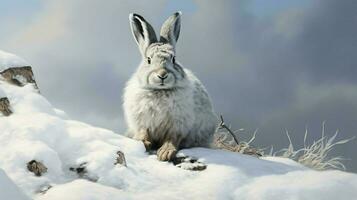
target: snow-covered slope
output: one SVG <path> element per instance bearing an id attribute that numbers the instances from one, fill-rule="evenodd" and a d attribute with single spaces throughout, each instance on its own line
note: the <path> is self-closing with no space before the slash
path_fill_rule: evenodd
<path id="1" fill-rule="evenodd" d="M 9 200 L 29 200 L 29 199 L 9 178 L 5 173 L 4 171 L 0 169 L 0 199 Z"/>
<path id="2" fill-rule="evenodd" d="M 122 136 L 111 131 L 69 119 L 63 112 L 55 108 L 29 84 L 22 87 L 11 85 L 0 80 L 0 91 L 9 98 L 13 113 L 8 117 L 0 116 L 0 166 L 18 187 L 22 189 L 27 195 L 35 199 L 74 199 L 106 199 L 110 200 L 121 199 L 248 199 L 256 200 L 265 199 L 279 200 L 298 199 L 354 199 L 357 195 L 357 175 L 340 171 L 327 171 L 321 172 L 308 169 L 289 159 L 269 157 L 262 159 L 220 150 L 197 148 L 182 150 L 180 153 L 198 158 L 207 165 L 207 169 L 203 171 L 194 171 L 184 170 L 175 166 L 171 163 L 158 161 L 155 155 L 148 155 L 142 143 Z M 26 165 L 31 160 L 41 161 L 48 169 L 46 173 L 39 177 L 28 171 Z M 128 166 L 114 165 L 118 150 L 124 152 Z M 85 165 L 88 172 L 84 178 L 79 178 L 77 174 L 69 169 Z M 0 199 L 5 199 L 6 191 L 0 190 Z M 0 182 L 3 176 L 0 172 Z"/>
<path id="3" fill-rule="evenodd" d="M 13 67 L 17 67 L 28 66 L 28 63 L 23 59 L 13 54 L 0 50 L 0 71 L 2 71 L 6 69 L 6 68 Z"/>

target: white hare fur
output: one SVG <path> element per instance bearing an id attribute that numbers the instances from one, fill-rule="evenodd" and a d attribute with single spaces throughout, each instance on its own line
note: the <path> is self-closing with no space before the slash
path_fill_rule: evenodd
<path id="1" fill-rule="evenodd" d="M 152 27 L 144 18 L 136 14 L 131 14 L 129 18 L 133 35 L 139 47 L 142 57 L 141 63 L 126 85 L 124 93 L 124 113 L 128 128 L 127 135 L 135 139 L 143 141 L 147 150 L 158 149 L 157 153 L 158 159 L 164 161 L 173 159 L 179 149 L 183 148 L 201 146 L 209 146 L 216 128 L 217 118 L 214 113 L 209 96 L 201 82 L 195 77 L 191 71 L 182 67 L 175 59 L 175 47 L 180 31 L 180 21 L 181 13 L 177 12 L 167 19 L 163 25 L 160 34 L 160 38 L 158 41 Z"/>

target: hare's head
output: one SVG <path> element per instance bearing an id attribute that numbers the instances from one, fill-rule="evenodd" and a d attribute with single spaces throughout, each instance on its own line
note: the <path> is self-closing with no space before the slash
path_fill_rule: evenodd
<path id="1" fill-rule="evenodd" d="M 158 40 L 154 30 L 150 24 L 141 16 L 136 14 L 130 14 L 129 18 L 133 35 L 142 55 L 142 62 L 137 71 L 137 77 L 140 81 L 141 86 L 148 89 L 171 89 L 179 87 L 182 87 L 185 81 L 185 74 L 181 66 L 177 63 L 175 55 L 175 45 L 179 37 L 180 29 L 180 18 L 181 14 L 180 12 L 176 12 L 165 21 L 160 32 L 160 39 Z"/>

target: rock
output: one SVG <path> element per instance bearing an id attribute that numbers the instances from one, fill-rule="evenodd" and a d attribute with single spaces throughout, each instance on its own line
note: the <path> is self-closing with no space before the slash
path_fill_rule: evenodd
<path id="1" fill-rule="evenodd" d="M 86 168 L 87 162 L 83 162 L 85 163 L 81 163 L 78 167 L 70 167 L 69 170 L 73 172 L 76 172 L 79 177 L 83 177 L 87 172 Z"/>
<path id="2" fill-rule="evenodd" d="M 124 153 L 120 151 L 117 152 L 118 157 L 116 158 L 116 162 L 113 164 L 115 165 L 119 164 L 124 166 L 127 167 L 127 165 Z"/>
<path id="3" fill-rule="evenodd" d="M 40 162 L 35 160 L 31 160 L 31 161 L 27 163 L 27 169 L 31 172 L 33 172 L 36 176 L 40 176 L 45 173 L 47 172 L 47 167 L 43 164 Z"/>
<path id="4" fill-rule="evenodd" d="M 182 156 L 178 156 L 174 158 L 173 163 L 174 165 L 178 167 L 186 170 L 199 171 L 205 170 L 207 167 L 207 165 L 197 160 L 199 159 L 183 155 Z"/>
<path id="5" fill-rule="evenodd" d="M 12 112 L 10 108 L 10 103 L 7 97 L 3 97 L 1 98 L 0 99 L 0 114 L 1 112 L 4 116 L 8 116 L 12 114 Z"/>
<path id="6" fill-rule="evenodd" d="M 35 80 L 33 72 L 31 67 L 29 66 L 26 66 L 22 67 L 16 67 L 5 69 L 5 70 L 0 72 L 0 74 L 6 82 L 16 85 L 21 87 L 29 83 L 34 84 L 35 88 L 38 89 L 37 84 Z"/>
<path id="7" fill-rule="evenodd" d="M 35 89 L 39 92 L 38 87 L 33 74 L 32 69 L 30 66 L 25 66 L 21 67 L 14 67 L 6 68 L 5 70 L 1 71 L 0 72 L 0 80 L 2 80 L 11 84 L 17 85 L 17 86 L 21 87 L 29 83 L 34 85 Z M 8 98 L 2 96 L 4 95 L 0 87 L 0 111 L 4 116 L 8 116 L 12 114 L 12 112 L 10 108 L 10 103 Z"/>
<path id="8" fill-rule="evenodd" d="M 79 178 L 82 178 L 90 181 L 95 182 L 98 180 L 98 177 L 92 174 L 89 174 L 86 168 L 86 166 L 89 164 L 86 162 L 84 162 L 79 165 L 80 166 L 74 167 L 70 167 L 69 170 L 76 173 Z"/>

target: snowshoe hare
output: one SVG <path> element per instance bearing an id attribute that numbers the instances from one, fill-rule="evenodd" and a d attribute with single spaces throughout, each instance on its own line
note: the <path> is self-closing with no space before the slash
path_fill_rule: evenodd
<path id="1" fill-rule="evenodd" d="M 166 20 L 161 29 L 160 34 L 160 39 L 158 40 L 152 26 L 141 16 L 137 14 L 130 14 L 129 18 L 133 35 L 139 47 L 142 57 L 141 63 L 126 85 L 124 93 L 124 109 L 125 117 L 128 128 L 127 135 L 135 139 L 143 141 L 147 150 L 157 150 L 158 159 L 162 161 L 169 161 L 173 159 L 179 149 L 183 148 L 209 145 L 216 128 L 217 118 L 213 110 L 210 99 L 203 85 L 189 70 L 182 67 L 176 60 L 175 46 L 180 34 L 180 22 L 181 12 L 176 12 Z"/>

